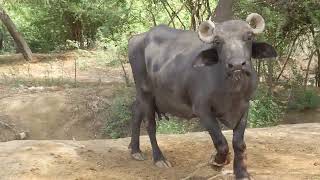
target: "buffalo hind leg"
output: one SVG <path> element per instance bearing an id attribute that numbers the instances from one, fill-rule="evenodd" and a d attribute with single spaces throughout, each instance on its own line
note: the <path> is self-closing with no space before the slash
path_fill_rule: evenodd
<path id="1" fill-rule="evenodd" d="M 241 119 L 239 123 L 233 131 L 233 141 L 232 141 L 234 152 L 234 165 L 233 163 L 234 173 L 235 175 L 237 180 L 239 179 L 244 180 L 248 180 L 250 179 L 249 175 L 247 171 L 247 167 L 246 160 L 247 160 L 246 153 L 246 145 L 244 141 L 244 134 L 247 122 L 247 114 L 245 114 Z"/>
<path id="2" fill-rule="evenodd" d="M 148 112 L 147 118 L 146 116 L 148 122 L 147 126 L 147 130 L 150 140 L 152 148 L 153 158 L 153 160 L 156 166 L 162 168 L 167 168 L 172 167 L 172 166 L 169 161 L 166 160 L 161 151 L 158 145 L 156 137 L 156 129 L 155 112 L 153 111 L 149 113 Z"/>
<path id="3" fill-rule="evenodd" d="M 132 133 L 130 146 L 131 148 L 131 154 L 134 159 L 139 160 L 144 160 L 145 158 L 140 149 L 140 143 L 139 139 L 140 133 L 140 126 L 143 119 L 146 120 L 147 124 L 147 130 L 151 144 L 152 148 L 153 160 L 156 166 L 161 167 L 171 167 L 171 164 L 167 161 L 166 160 L 161 151 L 158 145 L 156 138 L 156 130 L 155 111 L 154 100 L 151 94 L 147 92 L 138 91 L 137 99 L 134 105 L 134 115 L 132 123 Z"/>
<path id="4" fill-rule="evenodd" d="M 140 149 L 140 128 L 143 116 L 142 116 L 143 114 L 142 109 L 138 106 L 140 105 L 138 101 L 135 101 L 133 104 L 133 114 L 132 129 L 131 142 L 129 146 L 131 149 L 131 156 L 136 160 L 141 161 L 146 159 L 144 155 L 142 153 Z"/>

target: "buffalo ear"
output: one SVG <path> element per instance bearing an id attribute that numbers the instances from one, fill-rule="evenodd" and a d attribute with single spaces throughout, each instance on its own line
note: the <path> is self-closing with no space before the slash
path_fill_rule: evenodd
<path id="1" fill-rule="evenodd" d="M 217 63 L 218 61 L 218 54 L 216 49 L 215 48 L 211 48 L 203 51 L 198 55 L 193 63 L 193 67 L 200 67 L 213 65 Z"/>
<path id="2" fill-rule="evenodd" d="M 268 58 L 277 57 L 277 53 L 273 46 L 270 45 L 270 44 L 262 42 L 253 42 L 252 47 L 252 57 L 256 59 Z"/>

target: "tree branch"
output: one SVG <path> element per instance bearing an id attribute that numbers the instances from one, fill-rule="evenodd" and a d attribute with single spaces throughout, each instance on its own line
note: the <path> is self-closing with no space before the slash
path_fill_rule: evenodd
<path id="1" fill-rule="evenodd" d="M 166 4 L 162 1 L 164 0 L 160 0 L 160 1 L 165 9 L 172 22 L 174 28 L 177 28 L 175 26 L 174 19 L 166 6 Z"/>
<path id="2" fill-rule="evenodd" d="M 303 29 L 301 29 L 298 33 L 293 41 L 287 57 L 285 62 L 278 76 L 277 77 L 276 81 L 279 81 L 280 78 L 285 69 L 288 62 L 293 52 L 293 50 L 295 46 L 295 44 L 300 35 L 303 31 Z"/>
<path id="3" fill-rule="evenodd" d="M 188 1 L 189 0 L 185 0 L 185 1 L 177 12 L 175 13 L 178 18 L 178 15 L 183 9 L 185 6 L 188 10 L 188 7 L 186 5 Z M 186 29 L 185 25 L 180 21 L 182 26 L 183 26 L 184 29 Z M 168 24 L 170 25 L 172 23 L 171 19 L 170 22 Z"/>
<path id="4" fill-rule="evenodd" d="M 177 18 L 183 27 L 183 29 L 187 29 L 186 28 L 184 24 L 178 15 L 178 13 L 182 10 L 186 3 L 187 2 L 183 3 L 183 4 L 179 10 L 180 11 L 176 12 L 174 10 L 170 5 L 167 0 L 165 1 L 168 6 L 172 12 L 172 15 L 177 17 Z M 173 19 L 172 18 L 168 24 L 172 24 L 170 23 L 173 22 Z"/>

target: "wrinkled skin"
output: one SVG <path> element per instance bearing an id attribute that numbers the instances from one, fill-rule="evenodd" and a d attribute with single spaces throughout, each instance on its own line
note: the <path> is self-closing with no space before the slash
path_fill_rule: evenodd
<path id="1" fill-rule="evenodd" d="M 210 135 L 217 153 L 210 161 L 213 165 L 222 166 L 230 162 L 229 149 L 226 139 L 220 129 L 219 121 L 232 129 L 234 133 L 232 142 L 234 151 L 234 172 L 237 179 L 249 178 L 246 165 L 246 146 L 244 140 L 244 133 L 246 126 L 250 98 L 252 97 L 257 85 L 256 74 L 252 66 L 251 58 L 264 58 L 275 57 L 276 53 L 273 47 L 266 43 L 256 42 L 249 26 L 245 21 L 233 20 L 217 25 L 214 41 L 210 43 L 203 43 L 195 32 L 172 29 L 163 25 L 158 26 L 145 33 L 133 37 L 129 42 L 129 58 L 137 90 L 132 126 L 131 153 L 136 160 L 145 160 L 139 146 L 140 125 L 142 120 L 147 121 L 147 131 L 151 142 L 153 153 L 153 160 L 158 167 L 171 167 L 170 163 L 166 160 L 157 143 L 155 113 L 168 113 L 179 117 L 189 119 L 197 116 Z"/>

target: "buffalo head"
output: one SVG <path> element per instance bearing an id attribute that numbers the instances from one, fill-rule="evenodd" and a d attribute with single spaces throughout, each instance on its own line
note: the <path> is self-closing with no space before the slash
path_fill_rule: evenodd
<path id="1" fill-rule="evenodd" d="M 246 21 L 238 20 L 231 20 L 220 23 L 215 23 L 210 20 L 201 23 L 199 27 L 199 37 L 203 42 L 207 43 L 207 48 L 201 51 L 200 56 L 194 63 L 194 66 L 206 66 L 218 63 L 218 62 L 223 63 L 224 66 L 228 75 L 236 74 L 238 73 L 250 75 L 252 71 L 252 67 L 251 58 L 269 58 L 278 56 L 275 50 L 271 45 L 264 42 L 258 42 L 255 40 L 255 36 L 263 31 L 265 27 L 264 19 L 258 14 L 253 13 L 247 16 Z"/>

